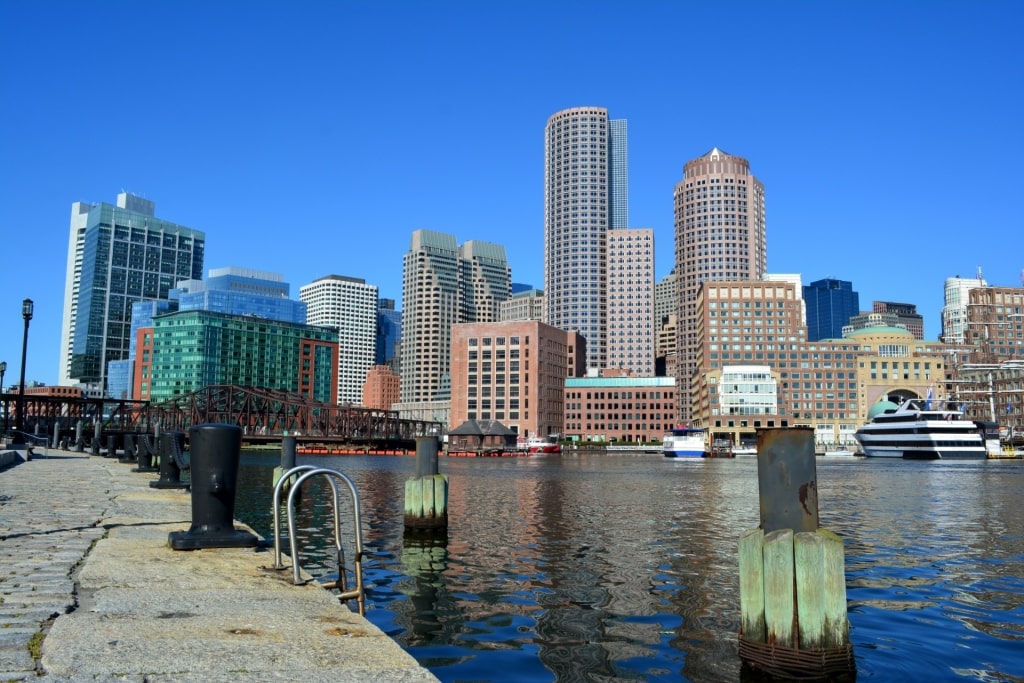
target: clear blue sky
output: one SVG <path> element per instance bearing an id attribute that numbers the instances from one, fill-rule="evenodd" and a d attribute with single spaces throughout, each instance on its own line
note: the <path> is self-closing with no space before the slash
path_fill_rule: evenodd
<path id="1" fill-rule="evenodd" d="M 864 310 L 876 299 L 914 303 L 926 318 L 926 337 L 938 338 L 944 278 L 974 275 L 980 265 L 990 284 L 1019 286 L 1024 262 L 1022 167 L 1024 107 L 1024 2 L 704 2 L 540 1 L 492 2 L 67 2 L 0 0 L 0 250 L 2 261 L 0 360 L 8 361 L 7 383 L 16 382 L 21 355 L 21 299 L 35 299 L 26 379 L 54 383 L 57 373 L 70 207 L 74 201 L 113 202 L 123 189 L 156 201 L 158 216 L 207 233 L 206 269 L 233 265 L 283 273 L 297 299 L 299 286 L 329 273 L 365 278 L 387 298 L 401 299 L 401 261 L 413 229 L 425 228 L 506 245 L 514 281 L 543 286 L 543 131 L 548 115 L 570 106 L 598 105 L 629 121 L 630 223 L 655 229 L 658 279 L 670 271 L 673 258 L 673 192 L 685 162 L 715 147 L 745 157 L 766 188 L 769 272 L 801 272 L 805 283 L 829 276 L 852 281 Z"/>

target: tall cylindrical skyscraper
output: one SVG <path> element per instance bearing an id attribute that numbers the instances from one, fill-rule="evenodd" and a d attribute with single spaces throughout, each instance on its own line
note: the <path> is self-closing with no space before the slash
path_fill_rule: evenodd
<path id="1" fill-rule="evenodd" d="M 707 153 L 684 164 L 684 178 L 674 188 L 675 266 L 678 287 L 677 294 L 678 403 L 681 421 L 691 421 L 690 380 L 696 368 L 696 302 L 699 289 L 705 281 L 761 280 L 767 271 L 765 196 L 764 187 L 750 172 L 749 161 L 714 148 Z"/>
<path id="2" fill-rule="evenodd" d="M 587 339 L 587 369 L 603 369 L 607 364 L 606 312 L 606 234 L 609 229 L 628 227 L 627 194 L 628 185 L 626 120 L 609 121 L 607 109 L 599 107 L 578 107 L 561 111 L 549 117 L 545 130 L 545 243 L 544 260 L 545 322 L 566 331 L 577 331 Z"/>

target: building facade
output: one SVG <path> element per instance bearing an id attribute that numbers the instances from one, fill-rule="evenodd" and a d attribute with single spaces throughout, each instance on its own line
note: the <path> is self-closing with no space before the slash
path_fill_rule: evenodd
<path id="1" fill-rule="evenodd" d="M 924 326 L 923 317 L 917 311 L 915 304 L 880 301 L 873 301 L 871 312 L 895 316 L 898 325 L 906 328 L 917 339 L 924 339 Z"/>
<path id="2" fill-rule="evenodd" d="M 765 193 L 762 183 L 751 174 L 748 160 L 714 148 L 706 154 L 685 164 L 682 179 L 674 189 L 675 271 L 677 279 L 677 383 L 680 421 L 690 422 L 693 403 L 689 394 L 693 375 L 697 368 L 697 297 L 702 284 L 710 282 L 761 279 L 767 271 L 767 243 Z"/>
<path id="3" fill-rule="evenodd" d="M 511 298 L 501 303 L 499 313 L 499 322 L 534 320 L 543 320 L 544 294 L 542 290 L 531 289 L 512 293 Z"/>
<path id="4" fill-rule="evenodd" d="M 452 380 L 451 389 L 451 425 L 457 427 L 467 420 L 496 420 L 523 437 L 563 434 L 563 390 L 573 349 L 582 344 L 578 334 L 564 332 L 538 321 L 507 322 L 456 324 L 452 330 L 451 359 Z M 583 356 L 578 356 L 575 372 L 584 373 Z"/>
<path id="5" fill-rule="evenodd" d="M 614 229 L 607 234 L 608 263 L 607 268 L 607 367 L 628 371 L 637 376 L 655 376 L 655 322 L 654 233 L 652 229 Z"/>
<path id="6" fill-rule="evenodd" d="M 814 427 L 818 443 L 852 443 L 852 434 L 863 421 L 863 403 L 858 395 L 857 366 L 860 348 L 856 341 L 840 339 L 812 342 L 806 340 L 799 286 L 791 282 L 758 280 L 706 284 L 698 294 L 698 371 L 693 378 L 693 424 L 708 429 L 715 440 L 727 440 L 734 444 L 752 442 L 757 428 L 808 426 Z M 738 400 L 746 392 L 733 389 L 735 373 L 750 367 L 767 368 L 775 385 L 776 403 L 774 410 L 745 401 L 746 407 L 737 410 Z M 769 380 L 758 382 L 759 391 Z"/>
<path id="7" fill-rule="evenodd" d="M 140 399 L 158 402 L 193 392 L 211 385 L 235 385 L 286 391 L 323 403 L 337 403 L 337 335 L 333 329 L 193 309 L 155 316 L 153 328 L 140 328 L 137 346 L 135 395 Z"/>
<path id="8" fill-rule="evenodd" d="M 337 396 L 340 404 L 361 405 L 363 388 L 370 367 L 374 365 L 376 355 L 378 310 L 378 289 L 376 285 L 369 285 L 362 279 L 336 275 L 328 275 L 300 287 L 300 298 L 307 306 L 306 319 L 307 324 L 330 328 L 336 331 L 339 355 L 337 360 L 338 376 Z"/>
<path id="9" fill-rule="evenodd" d="M 105 392 L 108 364 L 128 359 L 132 303 L 151 300 L 165 300 L 178 280 L 202 278 L 205 245 L 205 233 L 155 217 L 155 203 L 127 193 L 120 193 L 116 205 L 76 202 L 72 204 L 59 361 L 59 382 L 64 385 L 79 383 Z"/>
<path id="10" fill-rule="evenodd" d="M 837 339 L 842 337 L 843 327 L 849 323 L 850 318 L 859 314 L 859 295 L 852 287 L 852 282 L 827 278 L 813 282 L 803 287 L 803 296 L 806 306 L 807 336 L 808 341 L 817 341 L 823 339 Z"/>
<path id="11" fill-rule="evenodd" d="M 564 393 L 566 439 L 582 442 L 635 443 L 659 442 L 673 426 L 677 410 L 674 377 L 602 377 L 566 378 Z"/>
<path id="12" fill-rule="evenodd" d="M 399 370 L 397 362 L 401 339 L 401 311 L 395 309 L 395 300 L 382 298 L 378 301 L 377 333 L 375 351 L 375 365 L 389 365 L 397 376 Z"/>
<path id="13" fill-rule="evenodd" d="M 363 392 L 362 405 L 367 408 L 390 411 L 393 405 L 400 401 L 400 377 L 387 365 L 373 365 L 368 373 Z"/>
<path id="14" fill-rule="evenodd" d="M 454 236 L 429 230 L 417 230 L 412 235 L 410 247 L 403 260 L 402 340 L 400 352 L 401 402 L 408 405 L 425 405 L 448 400 L 451 395 L 451 334 L 453 325 L 469 322 L 490 322 L 498 320 L 500 304 L 511 296 L 511 272 L 502 246 L 473 240 L 459 247 Z M 436 406 L 428 410 L 436 414 Z"/>
<path id="15" fill-rule="evenodd" d="M 246 315 L 305 325 L 307 309 L 305 302 L 290 299 L 290 286 L 281 274 L 233 266 L 221 268 L 210 269 L 206 280 L 189 280 L 178 282 L 168 297 L 178 300 L 178 310 L 205 310 L 233 315 Z"/>
<path id="16" fill-rule="evenodd" d="M 544 185 L 545 227 L 544 261 L 545 323 L 564 330 L 577 330 L 587 339 L 588 369 L 603 369 L 606 365 L 606 234 L 610 229 L 628 227 L 628 164 L 627 128 L 625 120 L 609 120 L 607 109 L 600 107 L 578 107 L 557 112 L 548 119 L 545 129 L 545 172 Z"/>
<path id="17" fill-rule="evenodd" d="M 942 319 L 941 323 L 942 327 L 941 338 L 944 343 L 952 345 L 963 345 L 966 341 L 967 319 L 969 290 L 988 286 L 980 271 L 977 278 L 962 278 L 958 276 L 946 279 L 944 285 L 944 305 L 941 313 Z"/>

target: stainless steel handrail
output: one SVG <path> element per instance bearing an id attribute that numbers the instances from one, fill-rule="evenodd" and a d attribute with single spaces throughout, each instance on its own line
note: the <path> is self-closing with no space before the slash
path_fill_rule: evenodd
<path id="1" fill-rule="evenodd" d="M 293 573 L 293 584 L 298 585 L 305 583 L 302 579 L 298 552 L 297 537 L 293 512 L 298 491 L 306 480 L 316 476 L 325 476 L 332 490 L 334 526 L 334 540 L 338 563 L 338 581 L 334 587 L 339 591 L 338 598 L 342 601 L 357 599 L 359 615 L 364 615 L 364 588 L 362 572 L 362 562 L 363 554 L 359 497 L 355 486 L 351 479 L 339 471 L 327 468 L 318 468 L 308 465 L 293 467 L 282 475 L 273 489 L 273 518 L 275 569 L 280 570 L 285 568 L 282 561 L 280 537 L 280 504 L 281 492 L 286 486 L 290 487 L 286 506 L 290 549 Z M 352 497 L 355 551 L 351 570 L 355 579 L 355 587 L 349 590 L 343 545 L 341 540 L 340 501 L 336 479 L 345 482 Z M 296 481 L 288 483 L 294 476 Z"/>

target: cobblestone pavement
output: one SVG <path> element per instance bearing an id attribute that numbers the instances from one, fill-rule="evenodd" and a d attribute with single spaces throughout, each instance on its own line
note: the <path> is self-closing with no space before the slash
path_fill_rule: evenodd
<path id="1" fill-rule="evenodd" d="M 92 545 L 106 533 L 101 523 L 114 497 L 110 473 L 103 460 L 78 454 L 51 451 L 45 456 L 36 455 L 32 460 L 0 471 L 0 681 L 35 680 L 39 645 L 53 618 L 75 609 L 76 604 L 73 573 Z"/>

